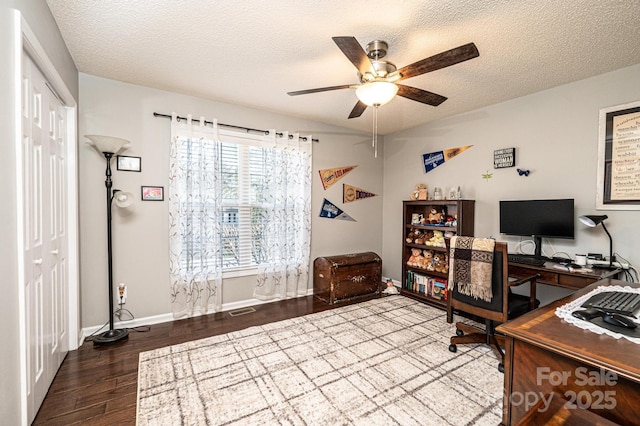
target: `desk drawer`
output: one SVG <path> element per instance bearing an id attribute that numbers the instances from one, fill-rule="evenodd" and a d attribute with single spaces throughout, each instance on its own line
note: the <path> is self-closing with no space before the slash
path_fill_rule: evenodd
<path id="1" fill-rule="evenodd" d="M 583 288 L 592 283 L 596 281 L 595 279 L 589 277 L 581 276 L 576 274 L 568 275 L 562 274 L 558 276 L 558 286 L 574 289 L 579 289 Z"/>
<path id="2" fill-rule="evenodd" d="M 516 277 L 526 277 L 534 274 L 538 274 L 537 283 L 572 289 L 581 289 L 594 282 L 599 278 L 583 275 L 579 272 L 572 272 L 540 267 L 522 267 L 509 265 L 509 276 Z"/>
<path id="3" fill-rule="evenodd" d="M 537 273 L 537 282 L 540 283 L 552 285 L 558 285 L 558 274 L 554 272 L 550 271 L 546 271 L 542 268 L 533 268 L 521 267 L 509 265 L 509 276 L 521 278 L 527 277 Z"/>

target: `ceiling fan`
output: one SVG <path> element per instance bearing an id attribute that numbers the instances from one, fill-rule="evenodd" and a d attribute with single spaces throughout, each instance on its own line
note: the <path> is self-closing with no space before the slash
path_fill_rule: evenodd
<path id="1" fill-rule="evenodd" d="M 351 84 L 288 92 L 288 96 L 294 96 L 350 88 L 355 88 L 358 101 L 352 110 L 348 118 L 360 117 L 368 106 L 376 107 L 387 103 L 397 95 L 419 102 L 437 107 L 448 98 L 422 89 L 396 83 L 399 81 L 447 67 L 480 56 L 474 43 L 469 43 L 418 61 L 399 69 L 391 62 L 380 60 L 387 55 L 388 45 L 385 41 L 377 40 L 370 42 L 366 47 L 366 52 L 354 37 L 347 36 L 331 37 L 338 47 L 357 69 L 360 84 Z"/>

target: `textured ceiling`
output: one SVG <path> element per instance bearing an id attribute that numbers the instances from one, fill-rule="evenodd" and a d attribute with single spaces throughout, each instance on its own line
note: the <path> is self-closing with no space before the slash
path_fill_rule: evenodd
<path id="1" fill-rule="evenodd" d="M 79 71 L 111 79 L 304 118 L 370 132 L 373 114 L 370 107 L 359 119 L 346 119 L 357 100 L 353 88 L 293 97 L 285 92 L 328 86 L 358 83 L 357 71 L 332 41 L 331 36 L 354 36 L 363 46 L 379 38 L 390 43 L 387 59 L 399 67 L 473 41 L 481 54 L 478 58 L 407 80 L 402 83 L 447 96 L 448 100 L 436 108 L 399 97 L 379 109 L 378 132 L 385 134 L 635 64 L 640 63 L 640 0 L 430 0 L 426 1 L 332 0 L 111 0 L 107 1 L 47 0 Z M 179 111 L 198 115 L 199 111 Z"/>

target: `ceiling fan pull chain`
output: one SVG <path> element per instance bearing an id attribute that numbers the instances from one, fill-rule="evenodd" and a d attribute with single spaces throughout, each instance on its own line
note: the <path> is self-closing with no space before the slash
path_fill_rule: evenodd
<path id="1" fill-rule="evenodd" d="M 374 106 L 373 129 L 373 141 L 372 145 L 374 149 L 374 158 L 377 158 L 377 150 L 378 128 L 378 106 L 380 105 L 375 104 Z"/>

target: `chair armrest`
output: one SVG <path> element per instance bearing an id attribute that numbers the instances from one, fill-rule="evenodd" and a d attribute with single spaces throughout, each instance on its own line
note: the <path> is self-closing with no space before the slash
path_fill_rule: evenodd
<path id="1" fill-rule="evenodd" d="M 536 290 L 537 284 L 536 280 L 539 275 L 535 274 L 527 277 L 519 278 L 509 277 L 509 285 L 510 287 L 514 286 L 518 286 L 523 284 L 530 281 L 530 290 L 529 305 L 529 309 L 532 310 L 536 309 Z"/>
<path id="2" fill-rule="evenodd" d="M 532 282 L 532 284 L 534 284 L 538 276 L 538 274 L 534 274 L 536 275 L 527 276 L 529 277 L 519 278 L 509 277 L 509 285 L 510 287 L 517 286 L 521 285 L 527 282 Z"/>

